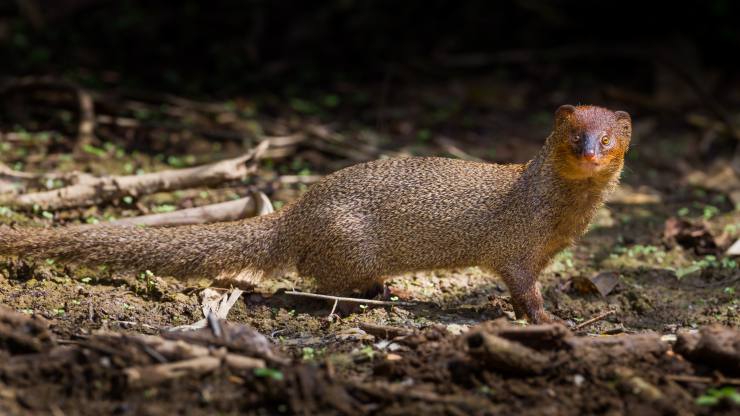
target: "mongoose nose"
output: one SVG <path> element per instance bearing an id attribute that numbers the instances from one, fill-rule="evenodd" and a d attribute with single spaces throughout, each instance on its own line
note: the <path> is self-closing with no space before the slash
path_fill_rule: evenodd
<path id="1" fill-rule="evenodd" d="M 598 158 L 598 157 L 595 151 L 591 150 L 587 150 L 583 152 L 583 158 L 588 161 L 593 162 L 595 162 Z"/>

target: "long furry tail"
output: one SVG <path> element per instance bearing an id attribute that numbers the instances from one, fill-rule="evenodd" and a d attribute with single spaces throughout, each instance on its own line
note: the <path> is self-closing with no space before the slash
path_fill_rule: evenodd
<path id="1" fill-rule="evenodd" d="M 287 266 L 288 258 L 287 248 L 282 246 L 278 238 L 279 212 L 241 221 L 203 225 L 154 228 L 131 226 L 81 226 L 40 229 L 0 226 L 0 255 L 13 255 L 37 260 L 48 259 L 88 266 L 105 265 L 116 271 L 140 271 L 149 270 L 158 275 L 182 277 L 201 277 L 224 278 L 235 277 L 243 274 L 260 275 L 273 272 Z"/>

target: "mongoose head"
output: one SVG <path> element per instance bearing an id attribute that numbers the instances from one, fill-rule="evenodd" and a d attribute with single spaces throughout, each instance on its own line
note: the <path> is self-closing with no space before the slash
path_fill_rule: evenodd
<path id="1" fill-rule="evenodd" d="M 629 146 L 631 135 L 631 119 L 628 113 L 621 111 L 612 111 L 604 108 L 593 106 L 581 106 L 563 105 L 555 112 L 555 125 L 550 140 L 553 140 L 555 165 L 559 174 L 568 179 L 585 179 L 595 177 L 607 177 L 619 172 L 623 166 L 624 156 Z"/>

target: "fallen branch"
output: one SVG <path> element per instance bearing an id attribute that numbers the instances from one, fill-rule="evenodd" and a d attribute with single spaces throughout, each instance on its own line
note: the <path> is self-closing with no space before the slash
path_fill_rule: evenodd
<path id="1" fill-rule="evenodd" d="M 6 178 L 16 180 L 32 180 L 37 178 L 37 175 L 32 174 L 13 170 L 6 165 L 0 162 L 0 178 Z"/>
<path id="2" fill-rule="evenodd" d="M 125 226 L 135 225 L 140 226 L 171 226 L 201 224 L 236 220 L 265 214 L 273 212 L 272 204 L 267 196 L 261 192 L 254 192 L 249 196 L 236 200 L 186 209 L 166 213 L 147 215 L 131 218 L 120 219 L 106 223 L 104 225 Z"/>
<path id="3" fill-rule="evenodd" d="M 577 325 L 572 329 L 575 331 L 577 331 L 592 324 L 600 321 L 616 313 L 616 311 L 612 310 L 608 311 L 587 320 Z"/>
<path id="4" fill-rule="evenodd" d="M 466 342 L 471 356 L 481 360 L 490 368 L 510 374 L 523 375 L 530 375 L 539 374 L 549 367 L 551 361 L 548 356 L 521 344 L 505 339 L 486 331 L 476 331 L 466 337 Z"/>
<path id="5" fill-rule="evenodd" d="M 192 126 L 182 123 L 177 122 L 155 121 L 143 121 L 133 118 L 104 114 L 96 116 L 96 122 L 101 125 L 107 125 L 127 129 L 156 128 L 171 131 L 180 131 L 187 130 L 193 133 L 212 140 L 223 141 L 242 142 L 249 140 L 270 141 L 271 145 L 265 156 L 271 158 L 282 158 L 292 155 L 295 151 L 295 146 L 306 139 L 305 135 L 301 134 L 282 136 L 277 136 L 257 138 L 254 134 L 231 130 L 221 130 Z"/>
<path id="6" fill-rule="evenodd" d="M 401 336 L 405 336 L 410 335 L 415 331 L 405 328 L 388 326 L 384 325 L 379 325 L 367 323 L 360 323 L 359 328 L 368 333 L 380 339 L 392 339 Z"/>
<path id="7" fill-rule="evenodd" d="M 326 295 L 294 291 L 285 291 L 284 293 L 288 295 L 319 299 L 329 300 L 334 301 L 347 302 L 370 305 L 387 306 L 414 306 L 415 303 L 398 301 L 384 301 L 368 299 L 355 298 Z"/>
<path id="8" fill-rule="evenodd" d="M 98 178 L 85 181 L 81 183 L 50 191 L 26 194 L 4 201 L 0 201 L 20 209 L 31 209 L 35 207 L 39 207 L 52 210 L 93 205 L 117 199 L 129 195 L 133 196 L 210 185 L 243 178 L 255 170 L 257 165 L 253 162 L 259 160 L 269 145 L 270 141 L 264 141 L 258 146 L 242 156 L 192 168 L 162 171 L 140 175 L 114 176 Z"/>
<path id="9" fill-rule="evenodd" d="M 129 387 L 140 388 L 147 387 L 159 384 L 165 381 L 179 378 L 190 374 L 199 375 L 214 371 L 221 365 L 221 359 L 216 357 L 204 356 L 178 362 L 146 366 L 128 368 L 123 371 L 126 376 Z"/>
<path id="10" fill-rule="evenodd" d="M 542 349 L 557 349 L 563 347 L 565 338 L 571 336 L 571 332 L 563 325 L 559 324 L 552 324 L 530 325 L 524 327 L 516 326 L 511 326 L 510 324 L 502 325 L 496 320 L 489 324 L 484 324 L 483 328 L 485 328 L 501 338 L 520 343 L 525 346 L 539 350 Z"/>
<path id="11" fill-rule="evenodd" d="M 309 184 L 317 182 L 321 180 L 325 176 L 321 175 L 283 175 L 279 177 L 279 182 L 282 184 Z"/>
<path id="12" fill-rule="evenodd" d="M 436 144 L 440 146 L 444 151 L 457 158 L 470 161 L 482 162 L 483 160 L 475 156 L 469 154 L 463 150 L 452 140 L 448 138 L 444 137 L 439 137 L 435 139 Z"/>
<path id="13" fill-rule="evenodd" d="M 7 350 L 13 353 L 21 353 L 40 352 L 50 349 L 55 343 L 48 324 L 44 319 L 37 315 L 30 316 L 13 310 L 0 304 L 0 350 Z"/>
<path id="14" fill-rule="evenodd" d="M 365 383 L 349 380 L 345 383 L 350 387 L 372 397 L 384 400 L 392 400 L 405 401 L 409 399 L 417 400 L 432 403 L 442 403 L 455 406 L 456 412 L 449 411 L 448 414 L 495 414 L 497 409 L 494 408 L 490 401 L 478 395 L 440 394 L 420 386 L 403 386 L 402 383 L 390 383 L 381 381 L 377 381 L 372 383 Z M 490 410 L 484 413 L 482 409 Z"/>
<path id="15" fill-rule="evenodd" d="M 591 337 L 577 336 L 560 324 L 535 325 L 531 327 L 517 327 L 498 321 L 494 321 L 474 327 L 463 338 L 468 348 L 468 353 L 476 362 L 480 362 L 488 369 L 513 375 L 523 375 L 540 374 L 562 365 L 567 362 L 576 362 L 591 366 L 597 366 L 607 363 L 630 363 L 637 359 L 649 356 L 660 357 L 670 350 L 670 344 L 661 340 L 660 334 L 648 333 L 629 335 Z M 562 362 L 564 356 L 569 358 Z"/>
<path id="16" fill-rule="evenodd" d="M 265 367 L 265 362 L 262 360 L 234 354 L 226 354 L 223 358 L 214 356 L 202 356 L 182 361 L 145 366 L 131 367 L 123 370 L 129 386 L 136 388 L 148 387 L 160 384 L 163 382 L 189 375 L 201 375 L 214 371 L 224 365 L 234 370 L 239 371 Z"/>
<path id="17" fill-rule="evenodd" d="M 714 384 L 719 385 L 740 385 L 740 378 L 727 378 L 719 376 L 720 377 L 693 376 L 695 375 L 669 375 L 665 376 L 667 380 L 690 383 Z"/>
<path id="18" fill-rule="evenodd" d="M 665 394 L 656 386 L 639 375 L 632 369 L 625 367 L 617 367 L 614 372 L 619 386 L 624 390 L 639 397 L 644 401 L 651 404 L 665 414 L 675 414 L 676 410 L 674 404 L 666 398 Z"/>
<path id="19" fill-rule="evenodd" d="M 674 347 L 675 351 L 694 363 L 699 363 L 735 375 L 740 374 L 740 345 L 737 341 L 740 337 L 740 330 L 715 325 L 702 328 L 698 333 L 680 332 Z"/>

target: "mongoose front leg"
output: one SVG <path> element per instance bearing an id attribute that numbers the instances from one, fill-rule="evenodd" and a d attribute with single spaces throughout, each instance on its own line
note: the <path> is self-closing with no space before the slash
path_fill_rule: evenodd
<path id="1" fill-rule="evenodd" d="M 542 323 L 551 322 L 552 320 L 544 309 L 544 302 L 537 283 L 537 273 L 532 272 L 521 269 L 520 270 L 500 272 L 511 294 L 511 300 L 517 319 L 524 319 L 528 316 L 530 323 Z"/>

